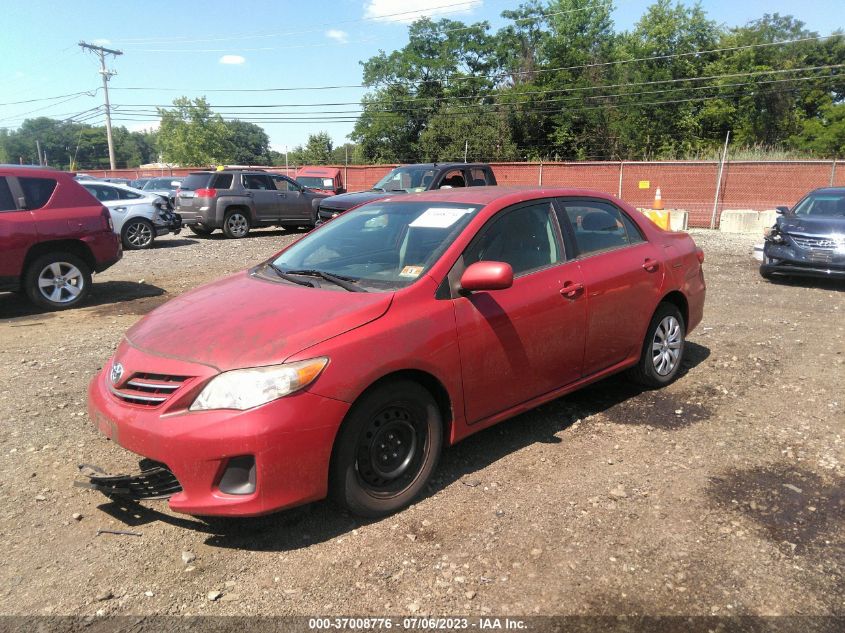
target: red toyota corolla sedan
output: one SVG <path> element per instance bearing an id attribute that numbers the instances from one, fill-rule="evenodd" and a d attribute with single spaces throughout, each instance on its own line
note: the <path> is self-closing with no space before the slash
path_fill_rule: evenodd
<path id="1" fill-rule="evenodd" d="M 675 380 L 683 362 L 685 335 L 701 321 L 704 301 L 703 253 L 686 233 L 665 232 L 620 200 L 591 190 L 472 188 L 381 199 L 343 215 L 257 266 L 182 295 L 154 311 L 128 331 L 115 354 L 89 386 L 89 414 L 104 434 L 144 458 L 140 475 L 89 474 L 92 486 L 110 494 L 140 498 L 169 497 L 172 510 L 195 515 L 258 515 L 331 496 L 354 513 L 373 517 L 391 513 L 414 501 L 434 471 L 442 448 L 493 424 L 624 369 L 646 386 L 659 387 Z"/>

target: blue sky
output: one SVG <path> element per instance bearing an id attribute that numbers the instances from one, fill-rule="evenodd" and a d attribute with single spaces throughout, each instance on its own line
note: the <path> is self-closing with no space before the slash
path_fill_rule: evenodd
<path id="1" fill-rule="evenodd" d="M 104 120 L 100 112 L 83 113 L 102 104 L 102 95 L 72 94 L 97 89 L 101 83 L 97 58 L 76 46 L 80 39 L 123 50 L 124 54 L 108 64 L 119 72 L 110 83 L 115 122 L 135 130 L 151 126 L 136 113 L 148 106 L 169 104 L 176 96 L 206 96 L 214 106 L 260 106 L 284 104 L 286 112 L 309 111 L 298 104 L 358 102 L 364 91 L 360 88 L 258 92 L 226 92 L 230 90 L 357 85 L 361 80 L 360 62 L 383 50 L 390 51 L 407 43 L 407 21 L 415 10 L 464 21 L 489 20 L 495 28 L 501 25 L 500 12 L 520 4 L 511 0 L 343 0 L 307 3 L 260 0 L 203 0 L 147 0 L 143 2 L 86 0 L 75 3 L 40 0 L 11 0 L 3 6 L 4 27 L 0 45 L 0 104 L 0 126 L 17 128 L 24 118 L 39 116 L 62 118 L 73 116 L 98 124 Z M 845 23 L 842 0 L 816 0 L 800 3 L 793 0 L 706 0 L 701 3 L 711 18 L 732 27 L 773 12 L 794 15 L 824 36 Z M 261 122 L 276 150 L 304 143 L 309 133 L 326 130 L 340 145 L 352 128 L 352 122 Z M 631 28 L 651 2 L 647 0 L 616 0 L 614 17 L 618 31 Z M 355 105 L 311 107 L 315 110 L 356 110 Z M 59 95 L 71 95 L 54 101 L 9 104 Z M 242 112 L 261 113 L 265 108 L 241 108 Z M 229 116 L 238 110 L 233 108 L 224 111 Z M 260 113 L 243 116 L 259 119 Z"/>

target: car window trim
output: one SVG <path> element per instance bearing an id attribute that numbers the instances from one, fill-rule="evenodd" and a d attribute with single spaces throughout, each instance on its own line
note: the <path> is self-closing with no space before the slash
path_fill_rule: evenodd
<path id="1" fill-rule="evenodd" d="M 18 184 L 16 176 L 0 174 L 0 178 L 4 178 L 10 190 L 10 194 L 12 197 L 12 201 L 15 206 L 13 209 L 0 210 L 0 213 L 10 213 L 24 211 L 29 211 L 22 204 L 24 201 L 23 193 Z"/>
<path id="2" fill-rule="evenodd" d="M 647 236 L 642 232 L 637 223 L 626 211 L 611 201 L 602 198 L 590 197 L 573 197 L 563 196 L 555 199 L 557 204 L 560 209 L 560 214 L 566 214 L 566 206 L 565 202 L 584 202 L 601 203 L 609 205 L 628 217 L 641 235 L 642 241 L 634 243 L 630 242 L 627 229 L 623 223 L 625 230 L 626 237 L 629 241 L 624 245 L 615 246 L 587 253 L 581 253 L 577 243 L 574 231 L 567 217 L 565 231 L 571 242 L 573 250 L 573 255 L 572 259 L 567 261 L 582 261 L 597 256 L 627 248 L 636 247 L 640 245 L 649 243 Z M 565 224 L 560 222 L 558 217 L 559 224 Z"/>

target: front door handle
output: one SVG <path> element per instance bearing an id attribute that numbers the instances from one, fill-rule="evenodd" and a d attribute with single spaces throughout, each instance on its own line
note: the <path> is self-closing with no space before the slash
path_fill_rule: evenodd
<path id="1" fill-rule="evenodd" d="M 648 272 L 654 272 L 658 270 L 659 266 L 659 262 L 653 259 L 647 258 L 644 262 L 642 266 L 643 269 Z"/>
<path id="2" fill-rule="evenodd" d="M 584 285 L 581 283 L 566 282 L 560 292 L 561 295 L 567 298 L 573 299 L 577 297 L 584 289 Z"/>

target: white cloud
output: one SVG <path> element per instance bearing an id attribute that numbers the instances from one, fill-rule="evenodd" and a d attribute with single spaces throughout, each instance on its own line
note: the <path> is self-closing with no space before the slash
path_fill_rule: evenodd
<path id="1" fill-rule="evenodd" d="M 330 39 L 334 40 L 341 44 L 346 44 L 349 40 L 348 33 L 342 30 L 336 29 L 331 29 L 325 32 L 325 36 Z"/>
<path id="2" fill-rule="evenodd" d="M 107 46 L 111 44 L 111 40 L 104 38 L 100 38 L 92 40 L 92 44 L 96 46 Z"/>
<path id="3" fill-rule="evenodd" d="M 468 0 L 459 3 L 454 0 L 366 0 L 365 7 L 365 18 L 388 22 L 410 23 L 422 17 L 433 17 L 444 14 L 452 15 L 471 12 L 482 5 L 483 0 Z"/>
<path id="4" fill-rule="evenodd" d="M 245 57 L 238 55 L 224 55 L 220 58 L 219 63 L 229 65 L 239 65 L 244 64 L 246 60 Z"/>

